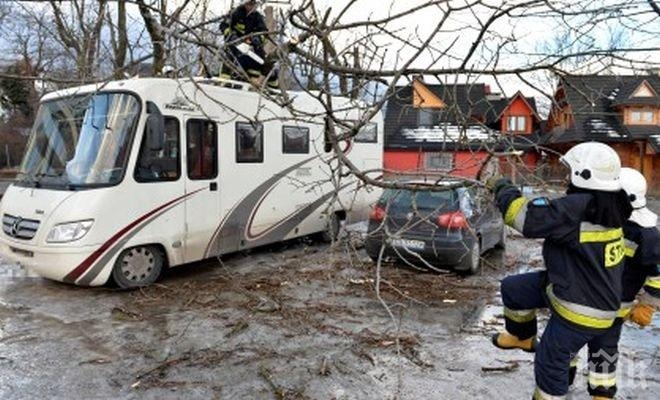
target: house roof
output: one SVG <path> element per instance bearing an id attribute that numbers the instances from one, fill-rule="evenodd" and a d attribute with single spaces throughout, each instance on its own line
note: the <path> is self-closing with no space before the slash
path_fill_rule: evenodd
<path id="1" fill-rule="evenodd" d="M 660 105 L 660 99 L 657 95 L 653 97 L 631 97 L 639 86 L 645 81 L 657 94 L 660 89 L 660 77 L 654 76 L 573 75 L 562 77 L 558 87 L 564 91 L 566 103 L 571 107 L 574 124 L 568 128 L 556 127 L 547 137 L 547 143 L 560 143 L 591 140 L 610 142 L 623 141 L 629 141 L 634 139 L 645 138 L 654 133 L 660 134 L 660 126 L 625 125 L 618 107 L 626 105 Z"/>
<path id="2" fill-rule="evenodd" d="M 494 151 L 508 150 L 513 149 L 522 150 L 534 148 L 540 139 L 538 133 L 530 135 L 510 135 L 486 127 L 482 125 L 473 125 L 461 126 L 450 124 L 445 124 L 429 128 L 402 128 L 401 134 L 391 138 L 386 147 L 390 149 L 404 149 L 415 150 L 422 149 L 426 151 L 469 150 L 478 150 L 487 148 Z"/>
<path id="3" fill-rule="evenodd" d="M 479 146 L 480 141 L 485 140 L 486 136 L 499 135 L 500 131 L 494 131 L 485 126 L 494 124 L 516 96 L 509 99 L 505 98 L 489 99 L 488 92 L 485 84 L 459 84 L 451 85 L 429 84 L 422 82 L 426 88 L 446 105 L 440 112 L 437 126 L 426 128 L 419 128 L 417 110 L 413 105 L 413 90 L 412 85 L 402 86 L 394 88 L 386 109 L 385 122 L 385 147 L 388 148 L 436 150 L 440 147 L 444 150 Z M 536 116 L 536 101 L 532 98 L 524 98 Z M 527 135 L 528 139 L 533 136 Z"/>
<path id="4" fill-rule="evenodd" d="M 429 84 L 423 82 L 424 86 L 428 89 L 446 104 L 444 111 L 450 121 L 456 121 L 476 115 L 484 115 L 490 106 L 486 99 L 486 88 L 484 84 L 455 84 L 451 85 Z M 395 87 L 395 101 L 404 105 L 413 106 L 413 90 L 412 85 Z"/>
<path id="5" fill-rule="evenodd" d="M 620 90 L 617 96 L 613 96 L 612 105 L 614 106 L 629 105 L 660 105 L 660 98 L 657 93 L 660 89 L 660 77 L 652 76 L 650 77 L 635 77 L 638 79 L 627 79 L 622 81 Z M 654 96 L 634 96 L 635 92 L 642 86 L 647 86 Z"/>
<path id="6" fill-rule="evenodd" d="M 530 109 L 532 111 L 532 115 L 536 118 L 537 121 L 542 121 L 537 111 L 535 98 L 531 97 L 527 97 L 523 96 L 519 90 L 513 97 L 509 98 L 504 98 L 496 100 L 490 100 L 491 105 L 492 105 L 489 111 L 489 118 L 486 120 L 490 123 L 495 122 L 501 119 L 503 114 L 511 105 L 514 101 L 518 98 L 522 99 Z"/>

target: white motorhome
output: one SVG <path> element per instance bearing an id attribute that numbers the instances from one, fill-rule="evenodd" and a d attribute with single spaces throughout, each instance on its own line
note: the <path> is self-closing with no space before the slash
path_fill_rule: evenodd
<path id="1" fill-rule="evenodd" d="M 93 286 L 105 284 L 111 277 L 121 288 L 151 284 L 165 268 L 318 232 L 336 232 L 339 222 L 354 213 L 364 213 L 380 193 L 337 171 L 336 157 L 326 143 L 322 105 L 310 94 L 290 91 L 291 108 L 283 108 L 241 83 L 214 80 L 146 78 L 72 88 L 48 94 L 42 100 L 17 181 L 7 189 L 1 204 L 0 253 L 46 278 L 81 285 Z M 342 143 L 350 160 L 359 168 L 369 170 L 382 168 L 382 118 L 379 114 L 352 139 Z M 346 121 L 359 119 L 358 103 L 337 96 L 332 101 Z"/>

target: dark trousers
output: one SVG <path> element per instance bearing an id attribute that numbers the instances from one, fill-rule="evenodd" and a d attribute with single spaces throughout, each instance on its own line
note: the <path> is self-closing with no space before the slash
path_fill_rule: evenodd
<path id="1" fill-rule="evenodd" d="M 545 288 L 547 285 L 547 274 L 542 271 L 537 272 L 525 273 L 506 277 L 501 283 L 501 294 L 504 307 L 505 323 L 505 327 L 507 331 L 522 340 L 527 339 L 537 334 L 537 327 L 536 310 L 542 308 L 548 308 L 547 299 L 545 295 Z"/>
<path id="2" fill-rule="evenodd" d="M 535 355 L 535 377 L 537 388 L 536 398 L 542 399 L 544 394 L 555 396 L 563 396 L 568 392 L 569 384 L 569 369 L 571 359 L 575 357 L 581 348 L 587 344 L 591 345 L 593 340 L 602 335 L 589 330 L 584 330 L 570 324 L 553 313 L 547 325 Z M 501 292 L 505 310 L 505 326 L 507 331 L 521 339 L 526 339 L 536 335 L 537 331 L 536 309 L 549 307 L 545 292 L 548 281 L 546 273 L 542 271 L 509 276 L 501 282 Z"/>
<path id="3" fill-rule="evenodd" d="M 616 381 L 616 370 L 619 356 L 618 351 L 618 344 L 620 337 L 623 323 L 623 319 L 617 318 L 612 327 L 605 332 L 591 340 L 588 345 L 588 367 L 589 371 L 588 384 L 588 391 L 590 395 L 608 398 L 614 398 L 617 390 Z"/>
<path id="4" fill-rule="evenodd" d="M 267 83 L 269 87 L 277 87 L 279 79 L 277 71 L 274 67 L 272 62 L 267 62 L 263 49 L 253 49 L 255 53 L 265 60 L 264 64 L 260 64 L 251 57 L 243 54 L 231 45 L 227 54 L 228 60 L 222 64 L 221 77 L 243 81 L 247 78 L 257 78 L 263 76 L 267 78 Z"/>
<path id="5" fill-rule="evenodd" d="M 598 335 L 577 328 L 569 324 L 557 316 L 553 314 L 549 320 L 535 355 L 535 377 L 537 388 L 546 393 L 553 396 L 561 396 L 567 394 L 569 387 L 569 371 L 571 359 L 575 357 L 581 348 L 587 344 Z"/>

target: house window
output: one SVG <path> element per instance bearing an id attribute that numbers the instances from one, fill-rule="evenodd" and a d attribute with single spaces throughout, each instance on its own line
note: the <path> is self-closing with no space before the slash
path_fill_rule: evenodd
<path id="1" fill-rule="evenodd" d="M 434 153 L 426 153 L 425 160 L 425 165 L 427 170 L 433 170 L 448 171 L 453 169 L 453 153 L 445 152 L 438 152 Z"/>
<path id="2" fill-rule="evenodd" d="M 282 144 L 283 146 L 282 150 L 284 154 L 305 154 L 309 153 L 309 128 L 292 126 L 283 126 L 282 130 L 283 140 Z"/>
<path id="3" fill-rule="evenodd" d="M 236 163 L 262 163 L 264 158 L 263 149 L 263 123 L 236 122 Z"/>
<path id="4" fill-rule="evenodd" d="M 431 127 L 436 125 L 435 117 L 435 113 L 433 109 L 418 109 L 418 127 Z"/>
<path id="5" fill-rule="evenodd" d="M 631 111 L 630 118 L 630 123 L 633 124 L 647 125 L 653 124 L 653 111 L 647 110 L 635 110 Z"/>
<path id="6" fill-rule="evenodd" d="M 377 143 L 377 123 L 368 123 L 362 127 L 355 136 L 355 143 Z"/>
<path id="7" fill-rule="evenodd" d="M 152 149 L 148 146 L 146 132 L 142 141 L 139 155 L 134 175 L 137 182 L 144 182 L 173 181 L 178 179 L 180 175 L 180 162 L 179 121 L 175 117 L 164 116 L 164 144 L 162 149 Z"/>
<path id="8" fill-rule="evenodd" d="M 215 122 L 207 120 L 195 119 L 190 119 L 186 125 L 187 157 L 187 166 L 189 178 L 193 180 L 212 179 L 216 177 L 218 172 L 217 149 L 218 142 L 217 135 L 217 128 Z"/>
<path id="9" fill-rule="evenodd" d="M 524 116 L 509 116 L 507 120 L 507 130 L 511 132 L 524 132 L 526 129 L 526 117 Z"/>

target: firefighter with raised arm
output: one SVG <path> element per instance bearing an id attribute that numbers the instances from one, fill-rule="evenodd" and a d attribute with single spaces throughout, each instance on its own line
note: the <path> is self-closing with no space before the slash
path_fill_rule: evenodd
<path id="1" fill-rule="evenodd" d="M 622 303 L 618 317 L 610 329 L 589 343 L 588 356 L 588 390 L 594 399 L 614 399 L 617 390 L 616 381 L 616 371 L 619 354 L 618 347 L 624 317 L 643 327 L 650 324 L 654 312 L 660 304 L 660 273 L 657 268 L 660 261 L 660 234 L 656 228 L 658 216 L 646 207 L 646 198 L 647 184 L 643 174 L 631 168 L 621 168 L 621 181 L 624 191 L 628 194 L 633 210 L 632 215 L 623 227 L 626 244 L 626 259 L 622 282 Z M 570 385 L 576 376 L 577 368 L 572 362 L 570 374 Z M 636 297 L 639 301 L 635 304 Z"/>
<path id="2" fill-rule="evenodd" d="M 620 160 L 614 149 L 600 143 L 588 142 L 574 146 L 559 160 L 570 169 L 570 183 L 565 196 L 552 200 L 543 197 L 530 200 L 522 196 L 520 191 L 506 179 L 490 179 L 486 185 L 494 191 L 497 204 L 504 216 L 505 223 L 530 238 L 544 238 L 543 254 L 546 270 L 510 276 L 504 279 L 501 284 L 506 330 L 492 337 L 494 345 L 503 349 L 521 349 L 535 353 L 535 389 L 533 399 L 562 399 L 569 390 L 569 363 L 581 348 L 608 330 L 612 325 L 620 308 L 621 282 L 625 252 L 623 226 L 633 210 L 619 180 Z M 536 340 L 537 329 L 536 309 L 550 307 L 551 315 L 539 345 Z"/>
<path id="3" fill-rule="evenodd" d="M 265 78 L 269 87 L 274 88 L 278 87 L 278 78 L 272 62 L 267 59 L 264 47 L 266 36 L 268 30 L 263 16 L 258 10 L 258 2 L 254 0 L 248 0 L 231 11 L 221 22 L 220 27 L 227 49 L 227 60 L 223 63 L 220 78 L 243 80 L 247 77 L 251 83 L 260 86 Z"/>

